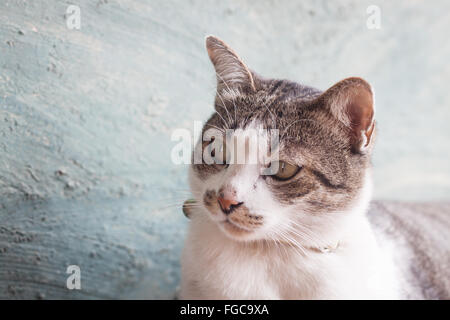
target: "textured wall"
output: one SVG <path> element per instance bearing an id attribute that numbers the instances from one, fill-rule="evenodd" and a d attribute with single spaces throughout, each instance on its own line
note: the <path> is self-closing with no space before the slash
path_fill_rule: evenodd
<path id="1" fill-rule="evenodd" d="M 237 50 L 251 68 L 266 76 L 289 78 L 324 89 L 346 76 L 362 76 L 373 84 L 376 91 L 379 131 L 375 163 L 376 198 L 427 200 L 450 199 L 449 131 L 450 75 L 449 58 L 450 2 L 434 1 L 432 7 L 424 1 L 179 1 L 110 0 L 36 1 L 2 0 L 0 7 L 0 298 L 162 298 L 171 296 L 178 281 L 178 263 L 186 222 L 177 206 L 187 195 L 185 167 L 170 163 L 170 134 L 176 127 L 192 128 L 192 120 L 205 120 L 210 111 L 215 82 L 213 72 L 204 49 L 204 36 L 211 33 L 220 36 Z M 82 290 L 73 292 L 65 288 L 67 265 L 81 266 Z M 68 30 L 64 13 L 70 3 L 81 7 L 81 30 Z M 366 7 L 375 3 L 381 7 L 381 30 L 366 29 Z"/>

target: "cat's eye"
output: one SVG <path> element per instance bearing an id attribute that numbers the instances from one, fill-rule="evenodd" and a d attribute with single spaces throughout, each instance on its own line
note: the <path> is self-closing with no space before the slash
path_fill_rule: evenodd
<path id="1" fill-rule="evenodd" d="M 214 159 L 214 163 L 220 165 L 224 165 L 228 166 L 227 163 L 229 159 L 229 155 L 227 151 L 226 145 L 223 141 L 222 143 L 219 150 L 218 149 L 216 153 L 216 149 L 212 149 L 212 144 L 215 140 L 214 136 L 210 142 L 209 141 L 207 146 L 209 149 L 210 154 L 213 159 Z"/>
<path id="2" fill-rule="evenodd" d="M 282 181 L 290 179 L 293 177 L 300 171 L 301 167 L 296 165 L 291 164 L 285 161 L 278 161 L 278 168 L 277 172 L 272 176 L 278 180 L 282 180 Z M 277 162 L 272 162 L 271 166 L 277 164 Z"/>
<path id="3" fill-rule="evenodd" d="M 227 163 L 228 158 L 228 154 L 226 149 L 226 145 L 224 143 L 217 153 L 217 156 L 215 150 L 212 150 L 211 155 L 215 160 L 216 165 L 217 164 L 221 164 L 226 165 Z M 220 156 L 221 153 L 221 158 Z"/>

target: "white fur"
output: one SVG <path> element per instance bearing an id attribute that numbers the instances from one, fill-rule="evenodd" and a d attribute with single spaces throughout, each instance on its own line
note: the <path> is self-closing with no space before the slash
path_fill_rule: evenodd
<path id="1" fill-rule="evenodd" d="M 205 181 L 200 180 L 191 169 L 190 177 L 191 188 L 198 203 L 202 203 L 202 196 L 206 189 L 218 190 L 224 183 L 231 184 L 236 189 L 239 200 L 244 202 L 251 212 L 257 212 L 264 217 L 264 226 L 244 239 L 234 239 L 223 230 L 220 223 L 225 218 L 219 213 L 213 214 L 201 205 L 192 215 L 189 230 L 182 257 L 182 279 L 180 295 L 182 299 L 391 299 L 398 298 L 395 276 L 391 257 L 380 251 L 365 215 L 371 194 L 370 170 L 366 175 L 365 185 L 352 209 L 347 212 L 332 212 L 328 216 L 320 218 L 301 212 L 291 212 L 288 207 L 282 207 L 272 196 L 254 166 L 246 165 L 234 165 Z M 305 252 L 295 245 L 282 242 L 285 238 L 276 238 L 281 232 L 286 231 L 285 226 L 293 221 L 294 217 L 299 220 L 295 221 L 311 230 L 311 234 L 320 236 L 313 239 L 309 236 L 292 238 L 294 242 L 303 245 Z M 333 245 L 340 243 L 336 250 L 327 253 L 311 249 Z"/>
<path id="2" fill-rule="evenodd" d="M 223 98 L 224 100 L 228 100 L 232 101 L 237 99 L 237 98 L 241 96 L 241 92 L 237 89 L 235 88 L 225 88 L 219 93 L 222 99 Z"/>

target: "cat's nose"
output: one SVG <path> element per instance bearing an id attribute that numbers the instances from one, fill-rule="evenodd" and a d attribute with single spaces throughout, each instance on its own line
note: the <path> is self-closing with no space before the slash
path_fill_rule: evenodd
<path id="1" fill-rule="evenodd" d="M 218 202 L 221 209 L 223 213 L 227 214 L 227 215 L 231 213 L 232 211 L 238 207 L 243 204 L 243 202 L 239 202 L 231 198 L 227 198 L 219 196 L 218 198 Z"/>

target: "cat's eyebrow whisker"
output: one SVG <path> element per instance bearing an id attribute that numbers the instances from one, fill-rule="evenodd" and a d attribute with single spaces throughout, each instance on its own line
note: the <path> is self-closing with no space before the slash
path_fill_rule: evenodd
<path id="1" fill-rule="evenodd" d="M 206 125 L 217 129 L 223 133 L 226 131 L 222 128 L 220 128 L 214 125 L 208 124 L 206 124 Z"/>
<path id="2" fill-rule="evenodd" d="M 226 107 L 221 105 L 217 105 L 220 107 L 226 110 L 226 111 L 228 115 L 228 125 L 227 125 L 228 127 L 232 126 L 232 120 Z"/>
<path id="3" fill-rule="evenodd" d="M 229 125 L 228 124 L 225 120 L 220 113 L 215 110 L 215 114 L 216 112 L 220 117 L 224 123 L 224 124 L 227 130 L 228 128 L 229 130 Z"/>
<path id="4" fill-rule="evenodd" d="M 227 108 L 226 109 L 226 105 L 221 95 L 217 90 L 216 93 L 217 95 L 221 101 L 223 105 L 224 106 L 220 106 L 225 109 L 228 115 L 229 121 L 231 122 L 230 125 L 232 125 L 232 121 L 233 121 L 229 112 Z"/>
<path id="5" fill-rule="evenodd" d="M 230 123 L 225 120 L 219 112 L 216 111 L 218 110 L 214 110 L 215 113 L 217 113 L 223 122 L 226 129 L 229 129 L 230 125 Z M 229 113 L 228 110 L 225 107 L 225 109 L 229 115 Z M 217 90 L 216 93 L 218 93 Z M 210 103 L 209 101 L 208 104 Z M 229 117 L 230 119 L 230 116 Z"/>
<path id="6" fill-rule="evenodd" d="M 227 83 L 226 82 L 219 73 L 216 73 L 216 74 L 222 81 L 225 85 L 226 85 L 227 89 L 231 91 L 231 90 Z M 234 101 L 235 100 L 232 100 L 233 102 L 235 114 L 235 120 L 234 118 L 235 123 L 237 119 L 236 117 L 236 113 L 237 107 Z M 216 91 L 217 93 L 217 90 Z M 220 97 L 220 94 L 219 95 Z"/>
<path id="7" fill-rule="evenodd" d="M 277 129 L 277 124 L 275 115 L 273 113 L 268 107 L 265 101 L 262 102 L 264 106 L 267 110 L 272 116 L 272 123 L 276 122 L 275 123 L 275 129 Z M 275 122 L 274 120 L 275 118 Z"/>

